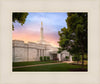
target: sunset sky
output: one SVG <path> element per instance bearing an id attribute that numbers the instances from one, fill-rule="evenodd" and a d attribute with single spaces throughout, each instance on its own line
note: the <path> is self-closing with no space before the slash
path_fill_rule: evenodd
<path id="1" fill-rule="evenodd" d="M 56 43 L 59 41 L 59 37 L 58 32 L 59 30 L 60 32 L 61 28 L 66 27 L 67 29 L 67 25 L 65 21 L 65 20 L 67 17 L 67 13 L 63 12 L 65 13 L 57 13 L 59 12 L 55 13 L 46 13 L 48 12 L 42 13 L 40 12 L 36 13 L 30 12 L 32 13 L 29 13 L 26 19 L 26 23 L 25 21 L 24 25 L 19 24 L 21 23 L 15 22 L 14 24 L 14 28 L 15 26 L 13 33 L 13 40 L 22 40 L 26 42 L 35 42 L 40 40 L 40 35 L 41 21 L 43 22 L 43 27 L 44 31 L 43 29 L 44 35 L 44 39 L 50 43 L 55 46 L 57 46 L 60 44 Z"/>

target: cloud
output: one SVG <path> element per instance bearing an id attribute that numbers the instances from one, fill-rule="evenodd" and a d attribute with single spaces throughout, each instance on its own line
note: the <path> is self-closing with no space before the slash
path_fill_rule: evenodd
<path id="1" fill-rule="evenodd" d="M 31 13 L 33 12 L 29 13 L 29 15 L 27 16 L 25 24 L 23 26 L 19 23 L 18 22 L 14 23 L 15 29 L 13 32 L 13 39 L 15 39 L 27 41 L 36 41 L 40 39 L 40 35 L 41 21 L 43 22 L 44 34 L 45 39 L 49 41 L 50 42 L 51 42 L 56 45 L 58 45 L 57 41 L 59 40 L 58 30 L 59 31 L 62 29 L 60 28 L 67 27 L 66 24 L 65 19 L 67 18 L 67 14 L 65 13 Z"/>

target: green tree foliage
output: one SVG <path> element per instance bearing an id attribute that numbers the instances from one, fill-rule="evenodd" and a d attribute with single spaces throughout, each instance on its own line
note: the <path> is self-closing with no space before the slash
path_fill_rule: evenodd
<path id="1" fill-rule="evenodd" d="M 81 56 L 77 54 L 78 55 L 75 55 L 72 57 L 73 61 L 77 61 L 77 65 L 78 63 L 81 59 Z"/>
<path id="2" fill-rule="evenodd" d="M 87 18 L 87 16 L 88 18 L 87 13 L 67 13 L 68 17 L 66 20 L 67 26 L 69 28 L 65 28 L 65 27 L 61 29 L 62 30 L 58 32 L 58 33 L 60 37 L 59 45 L 60 47 L 59 51 L 60 50 L 66 50 L 70 52 L 70 54 L 75 55 L 79 54 L 80 55 L 82 56 L 82 65 L 84 65 L 84 55 L 87 54 L 87 30 L 88 32 L 87 27 L 87 22 L 88 24 Z"/>
<path id="3" fill-rule="evenodd" d="M 25 23 L 27 15 L 29 14 L 24 12 L 25 13 L 22 13 L 14 12 L 12 15 L 12 20 L 13 22 L 18 21 L 20 24 L 21 22 L 21 26 L 22 25 Z M 12 25 L 12 29 L 14 30 L 14 25 Z"/>

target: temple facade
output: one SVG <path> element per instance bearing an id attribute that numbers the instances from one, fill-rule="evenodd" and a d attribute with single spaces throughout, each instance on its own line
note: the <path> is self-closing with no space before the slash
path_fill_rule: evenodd
<path id="1" fill-rule="evenodd" d="M 24 41 L 18 40 L 13 40 L 13 62 L 17 62 L 28 61 L 40 61 L 40 56 L 44 57 L 45 56 L 49 56 L 51 60 L 55 60 L 56 58 L 60 61 L 63 61 L 67 59 L 64 57 L 69 56 L 69 61 L 72 61 L 72 56 L 68 53 L 70 52 L 65 51 L 67 50 L 60 52 L 62 53 L 57 53 L 58 49 L 58 47 L 55 47 L 51 45 L 51 44 L 44 40 L 43 31 L 43 24 L 41 21 L 41 26 L 40 30 L 41 36 L 40 41 L 34 42 L 32 42 L 24 43 Z"/>

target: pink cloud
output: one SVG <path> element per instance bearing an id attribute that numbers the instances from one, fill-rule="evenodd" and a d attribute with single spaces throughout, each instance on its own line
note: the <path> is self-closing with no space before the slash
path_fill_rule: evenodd
<path id="1" fill-rule="evenodd" d="M 27 26 L 29 25 L 26 26 L 26 25 L 16 28 L 17 29 L 13 31 L 13 38 L 12 36 L 13 40 L 22 40 L 26 42 L 31 41 L 31 42 L 35 42 L 40 40 L 40 25 L 36 24 L 38 25 L 31 25 Z M 58 42 L 59 39 L 59 35 L 58 37 L 57 31 L 55 32 L 51 30 L 50 31 L 51 27 L 50 27 L 45 28 L 44 26 L 44 36 L 45 40 L 52 44 L 56 46 L 58 46 L 57 40 Z"/>

